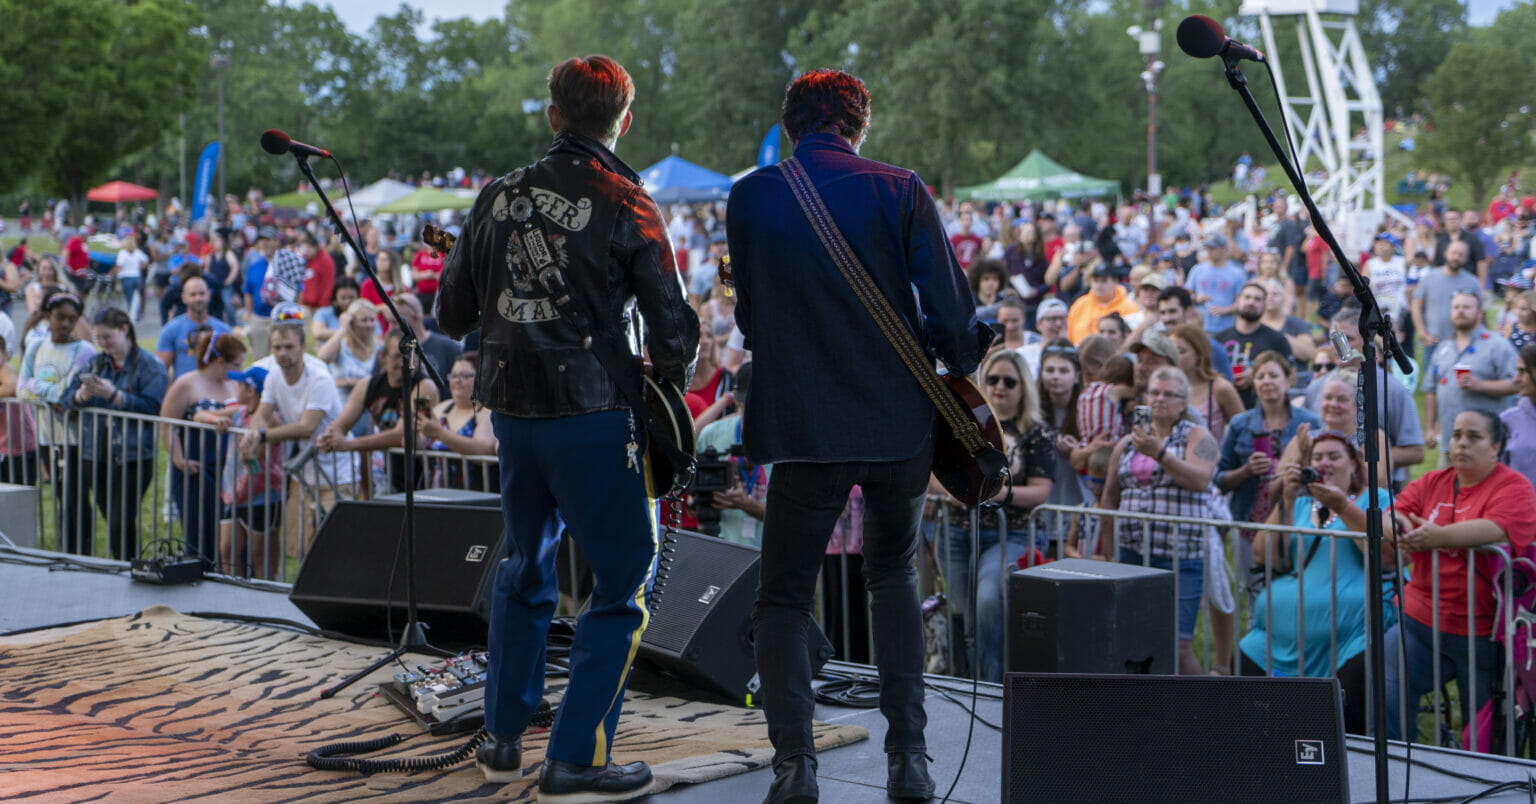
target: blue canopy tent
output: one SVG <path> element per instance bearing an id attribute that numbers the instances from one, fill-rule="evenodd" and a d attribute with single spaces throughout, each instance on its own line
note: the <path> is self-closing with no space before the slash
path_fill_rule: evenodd
<path id="1" fill-rule="evenodd" d="M 645 188 L 658 204 L 701 202 L 726 199 L 732 182 L 729 176 L 712 171 L 672 155 L 640 172 Z"/>

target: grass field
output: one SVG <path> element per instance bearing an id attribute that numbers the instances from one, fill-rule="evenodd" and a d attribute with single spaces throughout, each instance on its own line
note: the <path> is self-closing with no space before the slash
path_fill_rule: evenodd
<path id="1" fill-rule="evenodd" d="M 1398 192 L 1397 185 L 1411 171 L 1422 177 L 1432 172 L 1419 152 L 1402 150 L 1401 145 L 1406 136 L 1417 136 L 1419 132 L 1411 131 L 1406 133 L 1388 132 L 1384 138 L 1384 194 L 1388 205 L 1413 203 L 1421 204 L 1429 200 L 1427 195 L 1403 195 Z M 1471 188 L 1464 182 L 1453 182 L 1444 197 L 1451 209 L 1475 208 L 1482 211 L 1492 198 L 1471 199 Z M 1266 185 L 1256 193 L 1261 199 L 1275 188 L 1283 188 L 1288 194 L 1292 191 L 1288 180 L 1277 162 L 1271 162 L 1255 153 L 1255 162 L 1262 165 L 1266 173 Z M 1242 200 L 1251 191 L 1240 191 L 1232 185 L 1229 176 L 1209 182 L 1211 199 L 1224 207 Z M 1536 176 L 1536 164 L 1507 166 L 1525 177 Z M 1314 169 L 1319 166 L 1314 162 L 1309 165 Z M 1508 175 L 1506 170 L 1497 175 Z"/>

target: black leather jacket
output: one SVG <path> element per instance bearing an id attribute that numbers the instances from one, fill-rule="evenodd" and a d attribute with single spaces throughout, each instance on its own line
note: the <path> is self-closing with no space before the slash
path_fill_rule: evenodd
<path id="1" fill-rule="evenodd" d="M 698 352 L 699 322 L 688 301 L 658 208 L 639 185 L 639 176 L 598 141 L 572 132 L 560 132 L 543 160 L 491 182 L 480 193 L 444 266 L 437 297 L 437 323 L 446 334 L 459 339 L 479 327 L 480 343 L 475 398 L 492 410 L 523 418 L 565 417 L 627 407 L 610 378 L 571 323 L 563 318 L 531 272 L 525 270 L 517 216 L 532 213 L 505 192 L 509 183 L 526 182 L 548 239 L 575 300 L 590 320 L 616 338 L 628 330 L 630 317 L 637 309 L 645 325 L 649 358 L 663 377 L 686 389 Z M 628 381 L 639 383 L 638 371 Z"/>

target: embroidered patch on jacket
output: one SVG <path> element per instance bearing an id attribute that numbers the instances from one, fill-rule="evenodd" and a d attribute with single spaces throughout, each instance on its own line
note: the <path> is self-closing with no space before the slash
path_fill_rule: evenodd
<path id="1" fill-rule="evenodd" d="M 539 212 L 552 222 L 571 232 L 582 231 L 590 221 L 592 209 L 592 201 L 584 196 L 573 203 L 564 197 L 552 191 L 534 186 L 530 193 Z"/>
<path id="2" fill-rule="evenodd" d="M 540 298 L 520 298 L 511 288 L 502 292 L 498 300 L 497 307 L 498 313 L 508 321 L 521 324 L 537 324 L 557 319 L 561 316 L 552 301 L 546 297 Z"/>

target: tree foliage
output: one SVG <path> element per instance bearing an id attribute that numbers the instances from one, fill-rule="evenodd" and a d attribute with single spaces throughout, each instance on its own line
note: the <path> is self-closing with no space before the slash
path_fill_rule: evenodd
<path id="1" fill-rule="evenodd" d="M 1495 25 L 1452 47 L 1446 57 L 1425 83 L 1431 132 L 1423 138 L 1422 155 L 1433 166 L 1447 171 L 1468 184 L 1473 199 L 1487 199 L 1504 172 L 1517 165 L 1531 150 L 1532 125 L 1530 116 L 1536 59 L 1522 46 L 1536 30 L 1536 9 L 1529 4 L 1501 13 Z"/>
<path id="2" fill-rule="evenodd" d="M 1136 187 L 1146 182 L 1147 92 L 1141 74 L 1147 67 L 1126 27 L 1147 24 L 1142 0 L 769 0 L 744 4 L 723 0 L 565 0 L 559 3 L 508 3 L 503 17 L 482 21 L 442 18 L 426 26 L 422 12 L 404 4 L 379 15 L 365 34 L 352 33 L 329 6 L 276 0 L 0 0 L 7 25 L 0 29 L 0 107 L 11 139 L 34 143 L 43 160 L 17 149 L 0 157 L 0 193 L 31 187 L 71 193 L 109 174 L 157 187 L 165 198 L 180 193 L 201 147 L 219 137 L 219 78 L 224 82 L 225 185 L 236 195 L 251 186 L 286 192 L 301 180 L 291 160 L 272 157 L 257 146 L 262 130 L 278 127 L 339 154 L 355 180 L 439 173 L 453 167 L 499 172 L 538 158 L 549 146 L 546 79 L 551 66 L 570 56 L 607 52 L 625 64 L 636 81 L 635 125 L 620 144 L 620 155 L 640 169 L 672 153 L 730 174 L 753 164 L 759 141 L 778 118 L 784 88 L 796 73 L 812 67 L 842 67 L 862 76 L 872 92 L 874 117 L 865 154 L 913 168 L 942 189 L 990 180 L 1037 148 L 1078 170 Z M 1243 151 L 1267 161 L 1265 144 L 1215 62 L 1188 59 L 1174 45 L 1173 28 L 1185 13 L 1208 13 L 1241 38 L 1256 39 L 1257 24 L 1236 15 L 1240 0 L 1191 0 L 1157 8 L 1164 26 L 1158 92 L 1158 168 L 1166 184 L 1191 185 L 1224 176 Z M 1467 31 L 1458 0 L 1364 0 L 1358 27 L 1381 77 L 1386 105 L 1414 105 L 1429 72 Z M 1262 69 L 1249 65 L 1250 84 L 1272 124 L 1279 124 Z M 1536 33 L 1529 11 L 1502 34 L 1516 52 Z M 1295 63 L 1295 34 L 1282 24 L 1276 32 L 1282 65 Z M 1473 95 L 1486 76 L 1445 92 Z M 222 74 L 210 67 L 213 53 L 229 57 Z"/>
<path id="3" fill-rule="evenodd" d="M 1466 8 L 1460 0 L 1360 0 L 1356 24 L 1362 46 L 1369 57 L 1378 82 L 1382 103 L 1388 117 L 1419 112 L 1426 80 L 1442 62 L 1453 45 L 1467 36 Z"/>
<path id="4" fill-rule="evenodd" d="M 19 83 L 0 78 L 6 87 L 0 101 L 7 106 L 6 124 L 10 142 L 36 142 L 40 133 L 45 149 L 12 148 L 25 162 L 7 156 L 0 163 L 0 181 L 10 186 L 35 177 L 44 188 L 81 202 L 88 186 L 105 179 L 119 161 L 156 143 L 190 101 L 201 49 L 195 29 L 200 22 L 197 11 L 180 0 L 29 0 L 5 3 L 3 34 L 7 58 L 19 53 L 21 62 L 3 70 L 18 73 Z M 11 98 L 32 93 L 34 98 Z"/>

